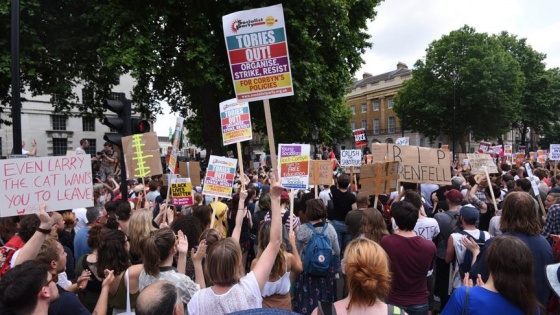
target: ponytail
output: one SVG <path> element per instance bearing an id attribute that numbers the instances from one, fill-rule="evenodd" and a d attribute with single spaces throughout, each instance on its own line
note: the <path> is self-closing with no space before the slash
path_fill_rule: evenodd
<path id="1" fill-rule="evenodd" d="M 143 252 L 142 259 L 144 269 L 146 273 L 154 277 L 159 275 L 159 267 L 169 256 L 173 247 L 175 246 L 176 238 L 174 232 L 169 228 L 164 228 L 151 232 L 149 236 L 144 239 L 142 243 Z"/>

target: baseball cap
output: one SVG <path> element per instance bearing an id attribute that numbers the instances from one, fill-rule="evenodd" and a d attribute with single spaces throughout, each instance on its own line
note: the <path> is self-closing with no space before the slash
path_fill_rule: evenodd
<path id="1" fill-rule="evenodd" d="M 452 185 L 456 186 L 460 186 L 464 183 L 464 179 L 463 178 L 458 176 L 454 176 L 452 179 Z"/>
<path id="2" fill-rule="evenodd" d="M 467 224 L 475 224 L 479 217 L 479 212 L 477 208 L 470 204 L 467 204 L 460 209 L 460 216 L 462 216 L 464 220 Z"/>
<path id="3" fill-rule="evenodd" d="M 456 189 L 453 189 L 446 191 L 444 194 L 446 198 L 450 201 L 455 204 L 459 204 L 461 203 L 463 199 L 463 195 L 462 194 L 459 190 Z"/>

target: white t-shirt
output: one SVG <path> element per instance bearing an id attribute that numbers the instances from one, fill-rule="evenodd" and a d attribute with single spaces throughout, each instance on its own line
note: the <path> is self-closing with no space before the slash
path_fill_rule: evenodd
<path id="1" fill-rule="evenodd" d="M 420 236 L 425 239 L 431 241 L 440 233 L 439 223 L 433 218 L 423 217 L 424 218 L 419 218 L 414 228 L 414 230 L 418 236 Z"/>
<path id="2" fill-rule="evenodd" d="M 320 192 L 318 196 L 323 202 L 326 208 L 327 204 L 328 206 L 328 201 L 331 200 L 330 193 L 330 189 L 324 189 L 324 190 Z"/>
<path id="3" fill-rule="evenodd" d="M 451 236 L 453 239 L 453 244 L 455 251 L 456 263 L 454 264 L 455 268 L 453 284 L 453 288 L 457 288 L 462 285 L 462 281 L 459 270 L 459 266 L 463 261 L 465 257 L 466 252 L 468 249 L 462 244 L 461 240 L 464 235 L 459 233 L 452 233 Z M 476 229 L 474 230 L 463 230 L 470 234 L 474 239 L 479 239 L 481 231 L 485 233 L 485 242 L 492 237 L 488 232 Z"/>
<path id="4" fill-rule="evenodd" d="M 189 315 L 220 315 L 227 314 L 232 312 L 258 308 L 262 308 L 262 299 L 261 294 L 257 280 L 253 272 L 251 272 L 239 280 L 240 281 L 229 289 L 226 293 L 218 295 L 211 288 L 206 288 L 196 292 L 190 301 L 187 306 Z"/>
<path id="5" fill-rule="evenodd" d="M 86 151 L 80 146 L 76 148 L 75 151 L 76 155 L 85 155 L 86 153 Z"/>

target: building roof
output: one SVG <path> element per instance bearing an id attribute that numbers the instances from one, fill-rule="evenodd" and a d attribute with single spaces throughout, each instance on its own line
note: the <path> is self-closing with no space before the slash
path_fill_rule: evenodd
<path id="1" fill-rule="evenodd" d="M 352 86 L 352 90 L 353 89 L 360 87 L 366 86 L 369 84 L 373 84 L 382 81 L 387 80 L 405 75 L 409 75 L 412 71 L 410 69 L 406 68 L 400 68 L 395 70 L 381 74 L 373 76 L 369 76 L 363 75 L 365 76 L 363 79 L 355 81 Z"/>

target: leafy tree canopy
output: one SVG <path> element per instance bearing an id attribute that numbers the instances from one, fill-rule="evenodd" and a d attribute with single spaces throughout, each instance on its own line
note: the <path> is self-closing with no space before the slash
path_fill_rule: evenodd
<path id="1" fill-rule="evenodd" d="M 421 132 L 433 140 L 442 134 L 452 135 L 453 128 L 454 100 L 452 72 L 458 75 L 455 85 L 456 122 L 455 127 L 456 138 L 462 145 L 464 150 L 464 140 L 470 132 L 477 139 L 498 137 L 511 128 L 511 123 L 518 120 L 521 109 L 521 98 L 525 81 L 519 62 L 507 51 L 496 37 L 476 32 L 473 27 L 465 26 L 431 43 L 427 49 L 425 59 L 417 61 L 412 72 L 412 79 L 406 81 L 396 98 L 395 111 L 401 120 L 404 116 L 408 128 Z"/>

